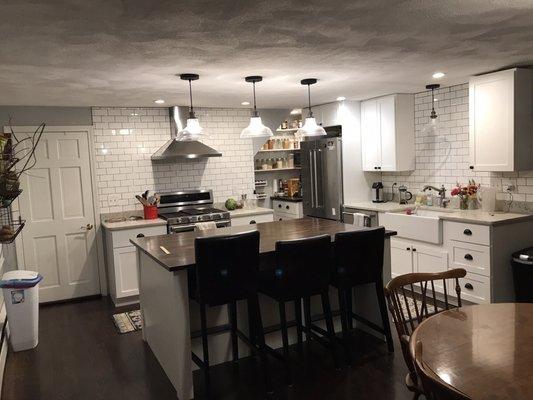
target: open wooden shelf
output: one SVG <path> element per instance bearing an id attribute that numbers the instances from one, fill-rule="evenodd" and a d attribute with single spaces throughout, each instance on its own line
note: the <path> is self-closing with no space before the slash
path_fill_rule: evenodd
<path id="1" fill-rule="evenodd" d="M 279 171 L 284 171 L 299 170 L 302 168 L 300 167 L 295 167 L 293 168 L 281 168 L 267 169 L 263 169 L 255 170 L 256 173 L 266 172 L 269 173 Z"/>
<path id="2" fill-rule="evenodd" d="M 278 152 L 289 152 L 300 151 L 300 148 L 294 148 L 290 149 L 273 149 L 259 150 L 258 153 Z"/>

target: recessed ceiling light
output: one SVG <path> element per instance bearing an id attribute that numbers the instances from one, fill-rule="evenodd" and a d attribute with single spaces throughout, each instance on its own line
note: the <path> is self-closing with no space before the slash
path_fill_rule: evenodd
<path id="1" fill-rule="evenodd" d="M 250 105 L 250 102 L 246 101 L 243 101 L 241 104 L 241 105 L 246 106 Z"/>
<path id="2" fill-rule="evenodd" d="M 132 116 L 138 116 L 140 115 L 136 112 L 133 112 L 129 114 Z"/>
<path id="3" fill-rule="evenodd" d="M 338 96 L 336 100 L 338 101 L 342 101 L 346 100 L 346 97 L 342 96 Z"/>
<path id="4" fill-rule="evenodd" d="M 438 100 L 438 98 L 434 98 L 434 102 L 437 102 Z"/>
<path id="5" fill-rule="evenodd" d="M 165 102 L 165 100 L 161 99 L 158 99 L 154 100 L 154 103 L 159 104 L 164 104 Z"/>
<path id="6" fill-rule="evenodd" d="M 442 72 L 436 72 L 431 76 L 435 79 L 438 79 L 443 78 L 446 74 Z"/>
<path id="7" fill-rule="evenodd" d="M 302 114 L 302 109 L 298 108 L 294 108 L 296 109 L 291 110 L 290 114 L 293 115 L 298 115 Z"/>

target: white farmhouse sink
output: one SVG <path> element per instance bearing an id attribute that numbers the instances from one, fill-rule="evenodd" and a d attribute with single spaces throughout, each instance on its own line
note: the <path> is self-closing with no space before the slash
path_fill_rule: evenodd
<path id="1" fill-rule="evenodd" d="M 418 209 L 415 214 L 407 215 L 405 211 L 384 213 L 380 215 L 379 223 L 387 229 L 397 231 L 398 237 L 420 241 L 437 244 L 442 244 L 442 222 L 438 216 L 454 211 L 444 210 L 440 210 Z"/>

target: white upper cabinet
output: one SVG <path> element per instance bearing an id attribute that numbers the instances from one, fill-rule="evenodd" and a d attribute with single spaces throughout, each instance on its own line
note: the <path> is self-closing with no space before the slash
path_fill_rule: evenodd
<path id="1" fill-rule="evenodd" d="M 394 94 L 361 102 L 361 130 L 363 171 L 407 171 L 415 169 L 414 111 L 414 96 L 409 94 Z"/>
<path id="2" fill-rule="evenodd" d="M 339 110 L 341 102 L 334 102 L 315 106 L 312 106 L 312 111 L 317 123 L 318 124 L 324 127 L 328 127 L 332 126 L 341 125 L 341 119 Z M 308 108 L 303 108 L 303 114 L 304 120 L 307 116 Z"/>
<path id="3" fill-rule="evenodd" d="M 472 77 L 469 83 L 469 116 L 471 169 L 482 171 L 510 171 L 529 170 L 533 169 L 533 71 L 524 69 L 512 69 L 484 75 Z"/>

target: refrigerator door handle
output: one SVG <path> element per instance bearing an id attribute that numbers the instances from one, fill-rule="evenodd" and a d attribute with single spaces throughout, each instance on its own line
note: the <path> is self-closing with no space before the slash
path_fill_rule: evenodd
<path id="1" fill-rule="evenodd" d="M 321 206 L 319 202 L 318 183 L 317 170 L 318 172 L 317 165 L 317 152 L 320 152 L 320 150 L 315 150 L 313 155 L 314 155 L 313 159 L 314 163 L 314 185 L 313 183 L 314 189 L 315 203 L 315 207 L 319 208 Z"/>
<path id="2" fill-rule="evenodd" d="M 314 177 L 313 162 L 313 158 L 314 150 L 309 150 L 309 166 L 310 180 L 311 186 L 310 190 L 311 202 L 311 207 L 315 209 L 314 194 L 315 190 L 314 183 Z"/>

